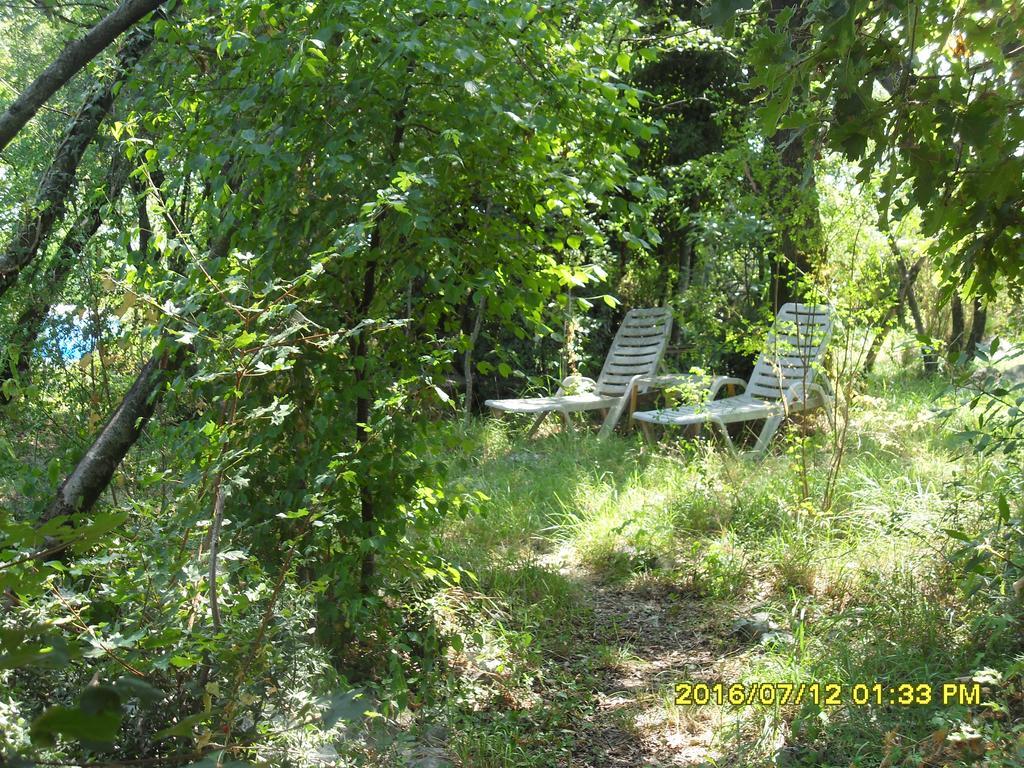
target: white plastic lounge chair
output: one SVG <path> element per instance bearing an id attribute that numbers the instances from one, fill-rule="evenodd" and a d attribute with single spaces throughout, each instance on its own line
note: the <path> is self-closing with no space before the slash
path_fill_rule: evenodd
<path id="1" fill-rule="evenodd" d="M 628 311 L 617 332 L 597 381 L 580 375 L 567 377 L 553 396 L 515 399 L 487 400 L 484 404 L 496 414 L 503 412 L 534 414 L 538 415 L 529 432 L 532 436 L 549 413 L 558 412 L 568 428 L 570 413 L 595 410 L 607 411 L 599 436 L 604 437 L 613 430 L 630 401 L 630 396 L 638 379 L 654 375 L 661 361 L 671 331 L 672 319 L 670 310 L 666 308 L 639 308 Z M 641 391 L 647 387 L 640 385 Z"/>
<path id="2" fill-rule="evenodd" d="M 832 330 L 831 314 L 827 306 L 787 303 L 780 309 L 773 329 L 748 381 L 722 376 L 712 380 L 705 402 L 696 406 L 636 412 L 632 415 L 650 439 L 650 424 L 682 426 L 712 424 L 720 431 L 730 451 L 736 453 L 736 448 L 728 433 L 727 424 L 759 420 L 765 420 L 753 452 L 763 454 L 784 418 L 791 413 L 823 407 L 831 425 L 833 420 L 831 387 L 826 376 L 820 369 Z M 716 400 L 719 390 L 725 385 L 739 385 L 745 389 L 741 394 Z M 662 383 L 666 376 L 638 384 Z"/>

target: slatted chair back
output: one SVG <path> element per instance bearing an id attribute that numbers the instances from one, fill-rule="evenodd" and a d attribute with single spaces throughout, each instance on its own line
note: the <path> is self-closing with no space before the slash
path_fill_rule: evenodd
<path id="1" fill-rule="evenodd" d="M 671 311 L 666 308 L 639 308 L 628 311 L 618 330 L 597 381 L 597 394 L 602 396 L 619 397 L 623 395 L 634 375 L 651 376 L 656 374 L 671 333 L 672 321 Z"/>
<path id="2" fill-rule="evenodd" d="M 779 311 L 764 350 L 758 358 L 746 389 L 747 394 L 762 400 L 781 400 L 792 385 L 799 383 L 805 386 L 813 382 L 817 368 L 823 361 L 832 330 L 832 316 L 828 306 L 797 303 L 786 303 Z"/>

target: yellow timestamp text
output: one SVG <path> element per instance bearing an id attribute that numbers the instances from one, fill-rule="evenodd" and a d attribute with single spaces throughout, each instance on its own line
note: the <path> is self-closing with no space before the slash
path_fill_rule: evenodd
<path id="1" fill-rule="evenodd" d="M 905 682 L 893 684 L 867 682 L 850 684 L 828 683 L 788 683 L 784 682 L 722 683 L 685 682 L 675 685 L 675 703 L 679 706 L 727 705 L 740 706 L 757 704 L 769 706 L 808 703 L 824 707 L 884 705 L 901 706 L 959 705 L 968 706 L 981 704 L 981 683 L 952 681 L 938 684 Z"/>

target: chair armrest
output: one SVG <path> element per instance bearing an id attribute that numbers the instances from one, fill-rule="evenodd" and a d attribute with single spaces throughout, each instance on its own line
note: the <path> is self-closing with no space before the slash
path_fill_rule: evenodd
<path id="1" fill-rule="evenodd" d="M 636 385 L 645 389 L 652 387 L 670 387 L 676 384 L 691 384 L 697 377 L 692 374 L 656 374 L 653 376 L 634 376 L 633 381 Z"/>
<path id="2" fill-rule="evenodd" d="M 713 401 L 723 386 L 732 385 L 739 385 L 744 392 L 748 382 L 738 378 L 725 376 L 718 376 L 710 384 L 707 401 Z"/>
<path id="3" fill-rule="evenodd" d="M 818 370 L 815 379 L 816 383 L 818 383 L 828 396 L 834 397 L 835 393 L 835 389 L 830 379 L 823 370 Z"/>
<path id="4" fill-rule="evenodd" d="M 725 376 L 720 376 L 713 378 L 696 374 L 663 374 L 648 376 L 635 376 L 629 384 L 634 393 L 644 392 L 651 388 L 667 388 L 677 385 L 706 386 L 707 390 L 706 401 L 714 400 L 721 388 L 727 385 L 739 385 L 744 392 L 747 385 L 746 380 Z"/>
<path id="5" fill-rule="evenodd" d="M 797 382 L 791 385 L 787 390 L 785 394 L 784 399 L 787 411 L 794 405 L 798 404 L 805 407 L 810 396 L 816 394 L 822 397 L 823 405 L 829 400 L 830 396 L 825 387 L 817 381 L 810 381 L 806 382 Z"/>
<path id="6" fill-rule="evenodd" d="M 597 389 L 597 382 L 588 377 L 577 375 L 571 375 L 564 378 L 554 396 L 565 395 L 567 391 L 571 390 L 575 392 L 586 391 L 592 391 Z"/>

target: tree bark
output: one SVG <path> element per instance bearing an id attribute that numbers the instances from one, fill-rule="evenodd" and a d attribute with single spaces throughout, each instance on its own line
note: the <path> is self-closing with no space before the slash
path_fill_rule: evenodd
<path id="1" fill-rule="evenodd" d="M 103 429 L 69 475 L 59 487 L 55 498 L 43 515 L 44 522 L 63 515 L 88 512 L 109 484 L 121 462 L 141 435 L 146 424 L 165 394 L 167 386 L 188 358 L 191 347 L 173 342 L 166 334 L 160 343 L 164 350 L 156 352 L 144 366 L 118 407 L 112 414 Z M 210 249 L 210 259 L 222 258 L 228 254 L 233 231 L 229 231 L 213 243 Z M 47 556 L 54 556 L 63 552 L 66 546 L 47 549 Z"/>
<path id="2" fill-rule="evenodd" d="M 108 82 L 96 82 L 89 90 L 81 108 L 68 127 L 51 164 L 43 176 L 33 205 L 25 215 L 4 252 L 0 256 L 0 297 L 13 285 L 22 269 L 34 259 L 49 236 L 54 226 L 62 217 L 76 177 L 78 167 L 86 150 L 95 138 L 101 123 L 109 112 L 113 103 L 115 86 L 125 80 L 152 42 L 153 38 L 152 27 L 147 27 L 136 31 L 118 53 L 118 65 L 115 76 Z"/>
<path id="3" fill-rule="evenodd" d="M 822 250 L 823 240 L 813 157 L 807 144 L 805 131 L 797 129 L 780 129 L 770 138 L 778 156 L 782 172 L 774 185 L 779 214 L 780 252 L 774 259 L 770 289 L 773 308 L 776 312 L 784 303 L 801 299 L 800 279 L 811 272 L 814 262 Z M 773 17 L 788 8 L 794 8 L 793 25 L 799 27 L 805 14 L 802 0 L 772 0 Z M 804 83 L 793 98 L 797 101 L 806 97 L 809 84 Z M 798 49 L 805 47 L 800 40 L 794 39 Z"/>
<path id="4" fill-rule="evenodd" d="M 369 390 L 367 329 L 362 329 L 355 340 L 354 358 L 362 363 L 355 368 L 355 379 L 357 387 L 366 384 L 365 393 L 356 399 L 355 440 L 363 451 L 371 436 L 369 424 L 371 414 L 372 394 Z M 361 298 L 358 309 L 360 322 L 371 311 L 377 291 L 377 262 L 383 243 L 381 231 L 392 209 L 387 209 L 380 216 L 371 234 L 368 249 L 372 257 L 365 267 Z M 411 85 L 406 85 L 392 115 L 393 131 L 389 149 L 389 158 L 393 166 L 397 162 L 403 145 L 406 128 L 406 118 Z M 372 493 L 365 483 L 360 488 L 360 515 L 366 537 L 371 537 L 376 511 Z M 368 594 L 375 571 L 375 557 L 373 551 L 367 551 L 362 558 L 360 572 L 360 593 Z M 410 59 L 406 67 L 406 76 L 411 78 L 415 65 L 415 59 Z"/>
<path id="5" fill-rule="evenodd" d="M 779 198 L 782 202 L 781 213 L 784 218 L 780 223 L 780 252 L 773 263 L 771 293 L 775 311 L 787 302 L 799 300 L 802 293 L 799 284 L 801 278 L 811 272 L 815 258 L 821 249 L 822 239 L 815 171 L 803 135 L 790 128 L 775 133 L 773 143 L 777 149 L 782 170 L 779 180 Z"/>
<path id="6" fill-rule="evenodd" d="M 118 7 L 94 26 L 80 38 L 69 44 L 53 62 L 8 107 L 0 117 L 0 152 L 4 149 L 50 97 L 125 31 L 161 5 L 164 0 L 125 0 Z"/>
<path id="7" fill-rule="evenodd" d="M 193 348 L 173 341 L 166 331 L 156 351 L 145 365 L 115 411 L 111 415 L 104 427 L 68 477 L 59 486 L 56 496 L 42 516 L 44 522 L 65 515 L 88 512 L 106 489 L 124 458 L 141 435 L 145 426 L 162 399 L 175 375 L 184 365 Z M 209 254 L 211 260 L 227 257 L 236 226 L 229 226 L 225 232 L 210 245 Z M 57 558 L 70 546 L 70 540 L 48 547 L 38 557 Z M 221 171 L 226 175 L 230 163 Z M 235 191 L 236 197 L 243 193 Z"/>
<path id="8" fill-rule="evenodd" d="M 61 294 L 65 281 L 75 265 L 80 262 L 83 251 L 102 223 L 103 207 L 110 201 L 116 200 L 124 186 L 128 173 L 128 163 L 123 157 L 117 156 L 112 167 L 106 195 L 92 203 L 90 207 L 71 227 L 54 256 L 38 293 L 30 298 L 29 303 L 18 317 L 11 335 L 10 343 L 18 350 L 16 362 L 5 355 L 6 364 L 0 362 L 0 405 L 9 402 L 10 398 L 4 392 L 4 384 L 15 376 L 15 372 L 20 378 L 30 372 L 32 353 L 45 321 L 57 299 Z"/>
<path id="9" fill-rule="evenodd" d="M 908 291 L 912 290 L 917 277 L 925 262 L 925 257 L 921 257 L 911 266 L 907 267 L 895 239 L 890 234 L 889 241 L 890 247 L 896 259 L 898 273 L 897 278 L 897 294 L 891 305 L 877 324 L 879 329 L 874 338 L 866 356 L 864 364 L 864 371 L 869 374 L 873 369 L 880 351 L 892 328 L 891 324 L 894 319 L 899 326 L 905 327 L 905 314 L 904 310 L 908 297 Z"/>
<path id="10" fill-rule="evenodd" d="M 965 348 L 965 352 L 968 360 L 973 360 L 977 353 L 978 346 L 982 343 L 986 329 L 987 321 L 987 308 L 981 299 L 976 297 L 973 302 L 971 330 Z"/>
<path id="11" fill-rule="evenodd" d="M 951 307 L 951 333 L 948 348 L 948 356 L 955 361 L 965 349 L 965 320 L 963 304 L 959 295 L 955 291 L 951 297 L 950 303 Z"/>
<path id="12" fill-rule="evenodd" d="M 914 330 L 917 336 L 922 337 L 926 335 L 926 331 L 921 313 L 916 298 L 914 287 L 917 277 L 925 262 L 925 256 L 920 257 L 913 265 L 908 266 L 895 237 L 892 233 L 887 233 L 887 238 L 890 249 L 894 257 L 899 276 L 899 291 L 896 304 L 897 316 L 901 326 L 904 322 L 904 306 L 909 308 L 913 321 Z M 938 369 L 938 355 L 934 349 L 928 346 L 922 346 L 921 351 L 925 373 L 935 373 Z"/>
<path id="13" fill-rule="evenodd" d="M 677 282 L 674 288 L 674 297 L 680 306 L 683 302 L 690 286 L 695 254 L 691 238 L 693 227 L 688 223 L 684 228 L 680 239 Z M 670 347 L 678 347 L 682 338 L 682 323 L 677 322 L 673 323 L 670 343 Z M 665 305 L 672 308 L 674 302 L 670 301 Z"/>
<path id="14" fill-rule="evenodd" d="M 367 369 L 369 365 L 367 337 L 368 329 L 362 328 L 355 341 L 354 356 L 357 365 L 355 379 L 358 385 L 366 384 L 367 393 L 358 397 L 356 401 L 356 413 L 355 438 L 360 450 L 364 450 L 371 437 L 370 427 L 371 407 Z M 373 496 L 366 482 L 360 484 L 360 516 L 366 538 L 371 538 L 375 511 Z M 376 289 L 376 262 L 372 261 L 365 267 L 362 299 L 360 303 L 360 314 L 365 315 L 372 304 Z M 360 568 L 360 591 L 364 594 L 368 593 L 375 570 L 375 555 L 369 549 L 362 557 Z M 374 251 L 380 246 L 379 228 L 382 222 L 378 223 L 371 236 L 370 248 Z"/>
<path id="15" fill-rule="evenodd" d="M 879 324 L 878 330 L 876 331 L 864 360 L 863 369 L 865 373 L 872 373 L 877 360 L 877 357 L 891 330 L 891 322 L 896 314 L 896 308 L 894 304 L 888 311 Z"/>
<path id="16" fill-rule="evenodd" d="M 139 230 L 139 243 L 137 251 L 137 257 L 141 261 L 145 259 L 149 250 L 149 244 L 153 234 L 152 225 L 148 210 L 148 187 L 137 179 L 132 179 L 131 184 L 132 193 L 135 199 Z"/>
<path id="17" fill-rule="evenodd" d="M 186 359 L 187 347 L 179 344 L 174 350 L 156 352 L 145 365 L 123 399 L 91 446 L 59 488 L 55 498 L 43 515 L 43 521 L 90 510 L 109 483 L 130 448 L 135 444 L 162 397 L 167 385 Z"/>
<path id="18" fill-rule="evenodd" d="M 914 281 L 917 275 L 909 270 L 901 256 L 898 263 L 903 278 L 904 292 L 913 320 L 915 332 L 919 337 L 926 335 L 926 331 L 914 290 Z M 921 350 L 924 369 L 926 373 L 935 373 L 938 369 L 938 356 L 933 348 L 923 345 Z"/>
<path id="19" fill-rule="evenodd" d="M 481 291 L 478 301 L 476 315 L 464 358 L 465 394 L 463 406 L 464 410 L 464 423 L 467 428 L 471 421 L 474 390 L 473 356 L 480 334 L 487 301 L 487 294 Z"/>

